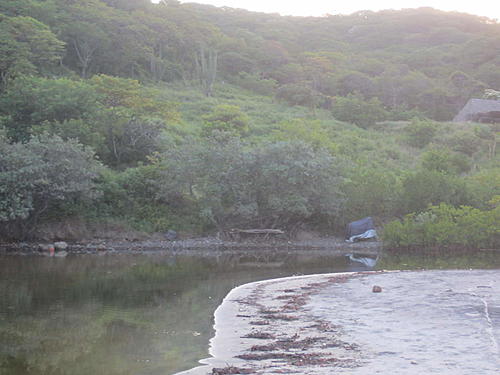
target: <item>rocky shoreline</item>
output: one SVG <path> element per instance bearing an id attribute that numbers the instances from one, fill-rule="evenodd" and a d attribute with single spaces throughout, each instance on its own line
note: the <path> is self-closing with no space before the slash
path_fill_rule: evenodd
<path id="1" fill-rule="evenodd" d="M 60 251 L 64 251 L 68 254 L 134 253 L 156 252 L 204 254 L 237 251 L 256 251 L 260 250 L 281 251 L 309 251 L 344 254 L 354 252 L 372 255 L 378 254 L 381 249 L 381 242 L 375 241 L 348 243 L 337 237 L 326 237 L 309 240 L 296 241 L 280 240 L 250 240 L 234 241 L 222 240 L 215 237 L 206 237 L 180 240 L 144 240 L 138 241 L 98 239 L 82 242 L 28 243 L 24 242 L 12 243 L 0 243 L 0 254 L 27 255 L 45 255 L 50 253 L 50 246 L 55 247 L 55 255 Z"/>

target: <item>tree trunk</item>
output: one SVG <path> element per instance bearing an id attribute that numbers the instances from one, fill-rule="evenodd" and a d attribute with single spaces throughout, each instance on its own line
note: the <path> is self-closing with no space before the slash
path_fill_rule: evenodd
<path id="1" fill-rule="evenodd" d="M 78 41 L 77 39 L 73 39 L 73 44 L 75 51 L 81 66 L 81 78 L 87 78 L 88 73 L 88 69 L 92 60 L 95 50 L 98 48 L 90 46 L 87 42 L 83 41 Z"/>
<path id="2" fill-rule="evenodd" d="M 213 85 L 216 79 L 217 67 L 218 52 L 215 50 L 209 50 L 206 52 L 202 45 L 200 48 L 200 54 L 196 58 L 196 63 L 197 69 L 203 90 L 206 96 L 212 96 L 213 92 Z"/>

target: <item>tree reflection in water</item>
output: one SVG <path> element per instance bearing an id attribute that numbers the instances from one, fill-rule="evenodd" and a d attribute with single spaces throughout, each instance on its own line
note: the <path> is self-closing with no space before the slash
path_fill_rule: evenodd
<path id="1" fill-rule="evenodd" d="M 235 286 L 252 281 L 299 274 L 364 270 L 361 264 L 351 264 L 346 256 L 333 256 L 323 252 L 308 251 L 291 253 L 271 252 L 237 252 L 226 251 L 204 256 L 173 256 L 162 253 L 70 256 L 59 259 L 40 257 L 0 256 L 0 374 L 19 375 L 24 374 L 49 375 L 128 374 L 170 374 L 195 366 L 198 360 L 208 355 L 208 343 L 213 334 L 213 313 L 227 293 Z M 478 253 L 467 256 L 432 257 L 406 256 L 382 256 L 376 266 L 381 269 L 450 268 L 500 268 L 499 254 Z"/>
<path id="2" fill-rule="evenodd" d="M 199 359 L 207 356 L 209 340 L 212 336 L 213 312 L 228 292 L 237 285 L 256 280 L 306 273 L 344 271 L 348 265 L 343 257 L 294 255 L 270 252 L 229 253 L 206 257 L 182 256 L 175 257 L 162 254 L 69 256 L 63 259 L 36 257 L 3 256 L 0 260 L 0 374 L 109 374 L 168 374 L 194 366 Z"/>

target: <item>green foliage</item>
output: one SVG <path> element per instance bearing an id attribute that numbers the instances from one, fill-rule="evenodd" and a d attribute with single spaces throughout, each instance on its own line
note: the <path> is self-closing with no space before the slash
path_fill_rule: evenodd
<path id="1" fill-rule="evenodd" d="M 289 18 L 234 9 L 229 12 L 219 8 L 163 1 L 152 5 L 146 0 L 129 1 L 107 0 L 58 1 L 27 0 L 10 2 L 0 5 L 3 14 L 0 29 L 0 69 L 6 80 L 19 74 L 45 71 L 62 57 L 64 66 L 86 79 L 97 73 L 156 82 L 202 82 L 206 94 L 212 94 L 216 74 L 223 81 L 230 81 L 255 92 L 275 96 L 293 105 L 324 106 L 326 102 L 322 96 L 347 96 L 358 92 L 364 99 L 377 98 L 387 110 L 403 113 L 416 110 L 436 120 L 450 120 L 463 103 L 473 95 L 482 94 L 483 88 L 498 88 L 497 57 L 499 42 L 497 25 L 480 17 L 421 8 L 393 12 L 372 12 L 361 26 L 358 15 L 324 18 Z"/>
<path id="2" fill-rule="evenodd" d="M 168 122 L 179 122 L 179 114 L 174 104 L 160 99 L 156 90 L 142 87 L 137 80 L 127 79 L 102 75 L 96 75 L 90 81 L 100 95 L 100 102 L 104 108 L 94 119 L 94 127 L 104 140 L 104 148 L 97 150 L 99 154 L 108 164 L 116 166 L 123 165 L 132 165 L 140 161 L 146 161 L 148 156 L 168 145 L 169 141 L 164 132 Z"/>
<path id="3" fill-rule="evenodd" d="M 65 140 L 73 139 L 77 140 L 82 144 L 90 147 L 97 152 L 102 160 L 105 153 L 105 135 L 99 131 L 95 122 L 93 119 L 85 119 L 78 118 L 74 119 L 69 119 L 62 121 L 55 121 L 51 122 L 45 121 L 40 124 L 42 125 L 33 125 L 30 132 L 34 135 L 39 135 L 45 133 L 56 135 Z"/>
<path id="4" fill-rule="evenodd" d="M 490 169 L 486 169 L 467 178 L 466 182 L 471 195 L 471 199 L 474 206 L 483 209 L 489 208 L 494 203 L 495 197 L 500 196 L 500 168 L 496 167 Z"/>
<path id="5" fill-rule="evenodd" d="M 410 124 L 406 125 L 405 131 L 407 135 L 407 142 L 411 145 L 418 148 L 423 148 L 432 141 L 434 137 L 438 130 L 438 125 L 432 121 L 413 119 Z"/>
<path id="6" fill-rule="evenodd" d="M 2 209 L 20 220 L 37 212 L 30 180 L 24 176 L 39 174 L 40 156 L 27 150 L 36 139 L 50 134 L 59 142 L 89 146 L 110 169 L 99 180 L 105 193 L 95 208 L 73 200 L 50 198 L 50 208 L 94 218 L 115 217 L 145 231 L 188 228 L 197 234 L 211 226 L 293 225 L 302 221 L 339 223 L 367 215 L 385 219 L 408 212 L 425 210 L 430 203 L 470 204 L 479 209 L 489 208 L 498 193 L 496 177 L 498 126 L 494 124 L 446 124 L 424 119 L 449 120 L 468 99 L 486 87 L 498 88 L 498 50 L 500 46 L 497 25 L 482 18 L 427 9 L 369 13 L 360 25 L 359 14 L 344 17 L 292 18 L 168 1 L 154 4 L 144 0 L 97 0 L 65 1 L 17 0 L 0 3 L 0 129 L 4 163 L 9 166 L 15 192 L 1 201 Z"/>
<path id="7" fill-rule="evenodd" d="M 180 196 L 173 193 L 162 194 L 161 182 L 163 177 L 158 164 L 154 163 L 149 165 L 143 165 L 133 168 L 129 168 L 122 172 L 118 172 L 107 169 L 102 173 L 98 182 L 98 188 L 102 191 L 102 195 L 92 208 L 88 209 L 88 215 L 94 215 L 98 218 L 119 218 L 135 229 L 147 232 L 157 232 L 172 229 L 198 233 L 203 230 L 202 222 L 197 218 L 196 206 L 185 200 Z"/>
<path id="8" fill-rule="evenodd" d="M 243 72 L 234 77 L 231 77 L 231 81 L 237 85 L 243 88 L 254 92 L 261 95 L 267 95 L 272 96 L 278 86 L 276 81 L 272 79 L 268 79 L 262 78 L 257 75 Z"/>
<path id="9" fill-rule="evenodd" d="M 247 115 L 241 111 L 241 110 L 238 106 L 223 104 L 215 107 L 212 112 L 204 116 L 204 126 L 203 131 L 205 135 L 209 135 L 216 131 L 221 131 L 230 133 L 234 135 L 243 135 L 248 132 L 249 126 L 249 119 Z"/>
<path id="10" fill-rule="evenodd" d="M 312 107 L 316 106 L 319 101 L 319 97 L 317 92 L 316 92 L 306 85 L 302 84 L 290 83 L 282 86 L 277 90 L 276 95 L 277 98 L 285 101 L 290 105 L 299 105 Z"/>
<path id="11" fill-rule="evenodd" d="M 70 80 L 65 78 L 55 79 L 49 79 L 37 77 L 22 77 L 14 81 L 0 98 L 0 110 L 4 117 L 2 123 L 6 128 L 10 137 L 15 141 L 26 141 L 29 137 L 32 126 L 55 122 L 59 123 L 74 119 L 83 119 L 91 117 L 99 108 L 97 104 L 98 94 L 87 82 Z"/>
<path id="12" fill-rule="evenodd" d="M 354 71 L 351 71 L 344 74 L 338 78 L 337 87 L 338 93 L 340 96 L 347 97 L 350 95 L 360 94 L 364 98 L 371 98 L 375 93 L 375 85 L 370 77 L 366 74 Z"/>
<path id="13" fill-rule="evenodd" d="M 380 102 L 377 98 L 373 98 L 366 102 L 360 95 L 350 94 L 346 97 L 336 97 L 332 106 L 332 113 L 334 117 L 342 121 L 353 123 L 363 128 L 367 128 L 374 125 L 376 122 L 385 120 L 387 117 L 387 113 Z"/>
<path id="14" fill-rule="evenodd" d="M 500 220 L 500 207 L 483 211 L 467 206 L 454 207 L 446 204 L 431 207 L 426 211 L 419 214 L 408 215 L 402 220 L 396 220 L 389 223 L 384 227 L 383 237 L 385 244 L 388 248 L 408 248 L 449 247 L 470 248 L 477 249 L 484 248 L 495 249 L 500 245 L 500 231 L 497 224 Z"/>
<path id="15" fill-rule="evenodd" d="M 401 189 L 401 183 L 393 171 L 380 168 L 357 167 L 350 172 L 349 178 L 344 183 L 342 188 L 347 198 L 342 219 L 342 223 L 348 223 L 361 217 L 372 216 L 382 219 L 392 217 L 397 210 L 400 199 Z"/>
<path id="16" fill-rule="evenodd" d="M 445 203 L 455 205 L 467 204 L 469 198 L 465 182 L 457 176 L 451 175 L 433 170 L 426 170 L 424 169 L 410 174 L 402 180 L 403 188 L 400 206 L 406 213 L 411 212 L 420 212 L 426 209 L 430 205 L 435 205 L 441 203 Z"/>
<path id="17" fill-rule="evenodd" d="M 282 122 L 278 124 L 271 137 L 271 139 L 275 139 L 281 141 L 289 140 L 302 141 L 311 145 L 316 149 L 320 148 L 325 149 L 330 149 L 335 152 L 337 148 L 336 144 L 332 142 L 331 135 L 326 127 L 318 120 L 309 120 L 296 118 L 292 120 Z"/>
<path id="18" fill-rule="evenodd" d="M 421 158 L 422 167 L 427 170 L 434 171 L 446 174 L 458 174 L 470 171 L 471 165 L 470 160 L 466 155 L 448 150 L 450 149 L 434 147 L 422 153 Z"/>
<path id="19" fill-rule="evenodd" d="M 334 158 L 323 150 L 315 150 L 303 142 L 295 141 L 268 143 L 252 148 L 237 139 L 227 140 L 222 144 L 215 139 L 210 139 L 204 144 L 189 142 L 162 156 L 166 174 L 160 183 L 166 194 L 177 192 L 197 201 L 201 209 L 200 215 L 213 225 L 222 228 L 253 223 L 257 226 L 267 227 L 286 226 L 309 219 L 318 214 L 333 215 L 340 209 L 343 200 L 339 188 L 341 180 L 339 169 Z"/>
<path id="20" fill-rule="evenodd" d="M 472 129 L 458 131 L 452 135 L 446 140 L 446 144 L 455 151 L 465 154 L 471 157 L 479 151 L 480 151 L 483 144 L 480 138 L 476 135 Z"/>
<path id="21" fill-rule="evenodd" d="M 21 16 L 10 17 L 0 14 L 0 87 L 6 85 L 13 78 L 20 75 L 38 72 L 43 72 L 47 68 L 59 61 L 63 53 L 64 45 L 51 31 L 48 26 L 37 20 L 31 17 Z"/>
<path id="22" fill-rule="evenodd" d="M 91 199 L 96 196 L 94 181 L 97 175 L 99 164 L 95 161 L 93 152 L 72 141 L 63 141 L 61 138 L 47 135 L 32 138 L 28 143 L 8 144 L 0 140 L 1 153 L 0 186 L 0 221 L 8 223 L 30 219 L 29 224 L 34 225 L 39 216 L 49 210 L 55 208 L 58 202 L 74 200 Z"/>

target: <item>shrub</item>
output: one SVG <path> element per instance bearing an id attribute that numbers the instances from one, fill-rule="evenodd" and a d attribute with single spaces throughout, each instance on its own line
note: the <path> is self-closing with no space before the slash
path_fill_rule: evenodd
<path id="1" fill-rule="evenodd" d="M 98 109 L 97 100 L 99 95 L 87 82 L 70 80 L 66 78 L 50 79 L 35 77 L 24 77 L 15 80 L 7 89 L 0 98 L 0 108 L 4 115 L 3 125 L 7 128 L 8 134 L 14 141 L 28 141 L 32 126 L 41 124 L 45 122 L 63 122 L 73 119 L 87 118 L 95 113 Z"/>
<path id="2" fill-rule="evenodd" d="M 392 216 L 396 209 L 401 192 L 401 182 L 391 171 L 379 168 L 377 169 L 366 167 L 358 167 L 353 169 L 351 173 L 344 183 L 342 187 L 346 197 L 344 213 L 344 222 L 346 223 L 364 216 L 375 216 L 383 218 Z"/>
<path id="3" fill-rule="evenodd" d="M 500 244 L 500 229 L 497 224 L 500 220 L 500 207 L 483 211 L 467 206 L 454 207 L 443 203 L 437 206 L 432 206 L 426 211 L 419 214 L 409 214 L 402 220 L 395 220 L 385 225 L 383 233 L 384 245 L 389 248 L 423 248 L 441 246 L 439 247 L 482 248 L 497 248 Z"/>
<path id="4" fill-rule="evenodd" d="M 446 141 L 447 145 L 453 150 L 464 154 L 469 156 L 473 155 L 480 150 L 483 144 L 482 140 L 472 131 L 458 131 L 449 137 Z"/>
<path id="5" fill-rule="evenodd" d="M 95 213 L 97 220 L 104 217 L 119 218 L 135 229 L 147 232 L 165 231 L 169 229 L 200 232 L 203 226 L 198 217 L 198 212 L 190 201 L 174 194 L 160 194 L 161 186 L 161 167 L 156 163 L 148 165 L 142 165 L 119 172 L 108 169 L 102 173 L 98 185 L 103 193 L 93 208 L 88 209 L 87 214 Z"/>
<path id="6" fill-rule="evenodd" d="M 492 168 L 490 169 L 486 169 L 474 175 L 470 176 L 466 179 L 467 186 L 471 196 L 472 203 L 476 208 L 485 209 L 490 206 L 489 202 L 497 196 L 500 196 L 500 168 Z"/>
<path id="7" fill-rule="evenodd" d="M 276 81 L 272 79 L 259 77 L 258 75 L 242 72 L 230 79 L 235 84 L 243 88 L 254 92 L 261 95 L 265 95 L 272 96 L 275 92 L 278 85 Z"/>
<path id="8" fill-rule="evenodd" d="M 289 84 L 286 84 L 282 86 L 277 90 L 276 95 L 277 98 L 285 101 L 290 105 L 299 105 L 311 107 L 315 107 L 319 103 L 320 99 L 320 94 L 312 89 L 308 86 L 304 84 L 300 83 L 293 83 Z"/>
<path id="9" fill-rule="evenodd" d="M 470 159 L 465 155 L 450 151 L 451 150 L 441 147 L 442 148 L 433 147 L 422 154 L 421 159 L 422 167 L 430 171 L 434 171 L 447 174 L 458 174 L 468 172 L 471 167 Z"/>
<path id="10" fill-rule="evenodd" d="M 65 201 L 75 201 L 95 198 L 97 194 L 94 183 L 100 165 L 94 158 L 93 152 L 83 147 L 75 141 L 64 141 L 58 137 L 44 134 L 33 138 L 26 144 L 19 143 L 8 144 L 0 140 L 0 222 L 17 224 L 21 225 L 21 234 L 26 235 L 26 230 L 32 231 L 41 215 L 56 207 L 57 203 Z"/>
<path id="11" fill-rule="evenodd" d="M 438 129 L 438 126 L 435 122 L 424 120 L 413 119 L 410 124 L 406 126 L 405 131 L 407 135 L 407 142 L 412 146 L 419 148 L 423 148 L 432 141 Z"/>
<path id="12" fill-rule="evenodd" d="M 469 198 L 467 188 L 464 180 L 458 177 L 433 170 L 427 170 L 423 169 L 409 175 L 404 178 L 402 183 L 403 185 L 400 207 L 403 211 L 403 213 L 418 212 L 425 210 L 428 206 L 442 203 L 446 203 L 454 205 L 459 205 L 468 204 Z"/>
<path id="13" fill-rule="evenodd" d="M 210 135 L 215 131 L 221 131 L 230 133 L 234 135 L 243 135 L 248 131 L 249 119 L 247 115 L 241 111 L 240 107 L 233 105 L 224 104 L 216 106 L 210 114 L 204 116 L 204 127 L 203 131 L 206 135 Z"/>
<path id="14" fill-rule="evenodd" d="M 235 138 L 219 142 L 212 137 L 204 144 L 189 142 L 162 156 L 165 170 L 161 184 L 165 195 L 175 191 L 197 201 L 200 207 L 200 215 L 218 228 L 224 228 L 230 226 L 289 226 L 308 219 L 316 214 L 335 215 L 340 208 L 343 201 L 339 186 L 342 179 L 335 159 L 328 152 L 321 149 L 317 150 L 301 141 L 266 143 L 256 147 L 252 147 Z"/>
<path id="15" fill-rule="evenodd" d="M 377 122 L 385 120 L 387 117 L 387 113 L 379 99 L 373 98 L 367 101 L 365 100 L 359 95 L 350 94 L 346 97 L 336 97 L 332 107 L 332 115 L 339 120 L 349 122 L 357 125 L 363 128 L 369 127 L 373 125 Z"/>

